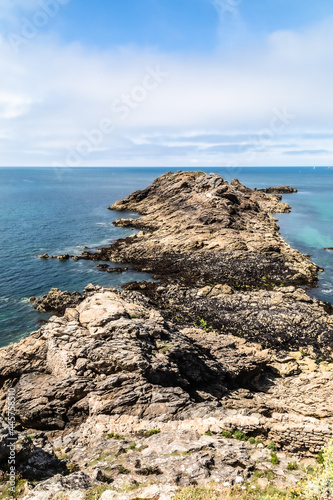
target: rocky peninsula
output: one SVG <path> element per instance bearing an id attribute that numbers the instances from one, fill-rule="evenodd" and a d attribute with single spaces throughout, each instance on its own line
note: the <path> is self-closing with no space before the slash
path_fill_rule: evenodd
<path id="1" fill-rule="evenodd" d="M 88 285 L 82 294 L 64 292 L 54 289 L 45 297 L 31 299 L 37 310 L 55 312 L 48 322 L 20 343 L 0 349 L 0 411 L 4 421 L 0 430 L 0 468 L 4 481 L 8 472 L 8 389 L 15 389 L 17 436 L 16 446 L 17 470 L 22 482 L 18 498 L 47 500 L 99 498 L 103 500 L 175 499 L 180 489 L 193 486 L 214 487 L 228 495 L 232 489 L 252 488 L 251 495 L 265 489 L 270 483 L 279 489 L 296 487 L 333 433 L 333 310 L 331 305 L 312 298 L 306 291 L 317 284 L 319 268 L 305 256 L 285 243 L 272 214 L 292 210 L 279 193 L 296 193 L 296 188 L 284 187 L 251 190 L 236 180 L 229 183 L 217 175 L 200 172 L 165 173 L 143 191 L 138 191 L 111 206 L 111 210 L 136 212 L 141 216 L 136 219 L 117 218 L 114 225 L 136 228 L 139 232 L 94 252 L 85 251 L 77 258 L 95 260 L 105 270 L 105 264 L 120 263 L 154 274 L 154 281 L 128 283 L 123 290 L 109 289 Z"/>

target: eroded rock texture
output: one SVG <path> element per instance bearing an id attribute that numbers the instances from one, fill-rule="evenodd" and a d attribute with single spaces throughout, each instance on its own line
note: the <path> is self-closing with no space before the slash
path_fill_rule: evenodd
<path id="1" fill-rule="evenodd" d="M 15 388 L 17 428 L 19 435 L 18 451 L 22 458 L 21 476 L 46 480 L 26 493 L 26 499 L 55 499 L 59 493 L 67 498 L 84 499 L 86 491 L 95 486 L 111 485 L 101 499 L 171 498 L 179 486 L 216 483 L 232 486 L 251 478 L 254 471 L 273 471 L 289 485 L 303 476 L 302 470 L 287 474 L 288 461 L 313 458 L 332 435 L 333 417 L 332 306 L 309 297 L 306 290 L 317 282 L 318 267 L 281 239 L 272 212 L 289 212 L 291 206 L 281 202 L 281 196 L 270 192 L 293 193 L 295 188 L 281 187 L 258 191 L 248 189 L 236 180 L 229 184 L 218 175 L 199 172 L 180 172 L 161 176 L 150 186 L 113 205 L 110 209 L 136 211 L 142 216 L 137 219 L 117 219 L 116 225 L 141 229 L 140 233 L 92 253 L 85 250 L 80 258 L 106 262 L 128 262 L 137 269 L 155 273 L 156 282 L 127 283 L 124 291 L 87 286 L 82 294 L 71 294 L 54 289 L 46 296 L 32 301 L 37 309 L 57 313 L 44 326 L 19 343 L 0 350 L 0 414 L 7 418 L 7 389 Z M 7 472 L 5 443 L 8 433 L 5 424 L 0 434 L 0 455 L 2 474 Z M 280 464 L 275 466 L 270 461 L 270 452 L 265 446 L 271 441 L 276 442 Z M 236 430 L 252 438 L 251 443 L 234 440 Z M 120 493 L 129 483 L 137 492 Z M 47 476 L 41 473 L 43 460 L 48 470 Z"/>

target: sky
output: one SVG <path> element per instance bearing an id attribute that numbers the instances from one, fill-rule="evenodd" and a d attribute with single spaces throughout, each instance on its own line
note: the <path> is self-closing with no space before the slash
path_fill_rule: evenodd
<path id="1" fill-rule="evenodd" d="M 0 21 L 0 166 L 231 166 L 333 166 L 333 56 L 333 1 L 327 0 L 166 0 L 1 0 Z"/>

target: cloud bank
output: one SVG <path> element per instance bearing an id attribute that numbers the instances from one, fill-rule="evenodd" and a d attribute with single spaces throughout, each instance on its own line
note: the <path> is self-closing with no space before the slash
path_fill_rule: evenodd
<path id="1" fill-rule="evenodd" d="M 131 46 L 98 51 L 76 43 L 65 44 L 51 31 L 53 18 L 49 16 L 50 29 L 37 28 L 36 32 L 22 44 L 13 42 L 13 35 L 22 36 L 22 17 L 13 19 L 13 2 L 7 1 L 2 9 L 0 55 L 0 166 L 29 165 L 165 166 L 216 165 L 332 165 L 333 103 L 331 96 L 333 69 L 331 53 L 333 38 L 333 18 L 300 32 L 282 31 L 274 32 L 259 45 L 245 46 L 226 51 L 221 48 L 209 57 L 164 53 L 156 49 L 147 49 Z M 24 19 L 32 20 L 41 2 L 14 2 L 17 9 L 24 7 L 26 15 Z M 60 8 L 65 8 L 65 0 L 55 0 Z"/>

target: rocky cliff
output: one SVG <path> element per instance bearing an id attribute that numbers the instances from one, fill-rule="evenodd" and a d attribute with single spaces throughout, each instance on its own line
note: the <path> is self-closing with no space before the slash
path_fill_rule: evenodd
<path id="1" fill-rule="evenodd" d="M 85 498 L 93 491 L 103 499 L 172 498 L 179 487 L 214 482 L 227 489 L 261 477 L 263 484 L 269 476 L 277 485 L 292 485 L 305 474 L 305 464 L 309 464 L 333 433 L 332 307 L 308 296 L 305 289 L 316 284 L 318 267 L 305 256 L 288 246 L 280 236 L 272 212 L 289 211 L 290 206 L 281 202 L 281 195 L 248 189 L 237 181 L 228 184 L 220 176 L 198 172 L 164 174 L 145 190 L 136 192 L 109 208 L 120 211 L 131 210 L 142 215 L 137 219 L 118 219 L 115 224 L 140 229 L 139 233 L 92 253 L 84 252 L 81 258 L 105 262 L 126 262 L 138 269 L 155 273 L 155 282 L 128 283 L 123 291 L 88 286 L 82 294 L 69 294 L 53 289 L 48 296 L 32 300 L 38 310 L 53 310 L 57 313 L 42 328 L 19 343 L 0 350 L 0 411 L 6 421 L 8 388 L 15 389 L 18 440 L 16 444 L 19 461 L 18 470 L 24 480 L 45 480 L 35 487 L 27 483 L 21 493 L 26 499 Z M 4 479 L 8 470 L 8 432 L 4 423 L 0 436 L 0 458 Z M 292 461 L 300 464 L 292 474 L 287 466 Z M 272 449 L 278 453 L 273 461 Z M 43 466 L 49 471 L 42 475 Z"/>

